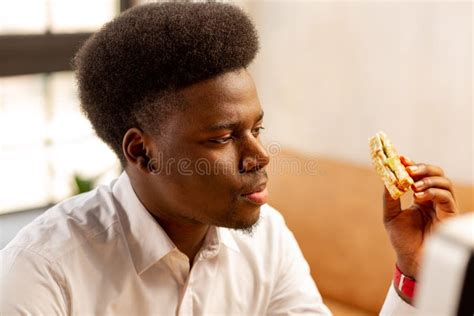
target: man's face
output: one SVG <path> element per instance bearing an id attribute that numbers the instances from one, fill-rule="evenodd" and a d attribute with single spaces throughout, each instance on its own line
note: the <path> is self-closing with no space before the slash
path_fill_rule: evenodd
<path id="1" fill-rule="evenodd" d="M 266 202 L 266 187 L 267 175 L 264 167 L 269 163 L 269 156 L 259 141 L 259 133 L 263 123 L 263 113 L 252 78 L 244 68 L 193 85 L 181 91 L 186 103 L 185 110 L 173 113 L 165 124 L 163 133 L 156 137 L 154 155 L 156 173 L 149 182 L 153 189 L 149 192 L 155 192 L 153 199 L 154 208 L 159 214 L 193 223 L 201 223 L 233 228 L 249 228 L 258 221 L 260 206 Z"/>

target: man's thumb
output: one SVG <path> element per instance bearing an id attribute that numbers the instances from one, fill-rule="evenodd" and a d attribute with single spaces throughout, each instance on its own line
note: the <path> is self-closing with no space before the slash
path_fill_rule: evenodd
<path id="1" fill-rule="evenodd" d="M 402 210 L 401 209 L 401 203 L 400 199 L 394 200 L 390 195 L 387 189 L 385 188 L 384 187 L 383 203 L 383 207 L 384 215 L 383 213 L 384 221 L 385 222 L 389 221 L 400 214 Z"/>

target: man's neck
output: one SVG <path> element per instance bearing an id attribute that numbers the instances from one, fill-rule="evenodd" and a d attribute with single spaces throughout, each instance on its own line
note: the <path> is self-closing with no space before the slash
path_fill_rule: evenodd
<path id="1" fill-rule="evenodd" d="M 135 177 L 133 173 L 128 173 L 133 189 L 138 198 L 148 211 L 155 219 L 164 230 L 179 250 L 185 254 L 189 258 L 190 266 L 192 266 L 195 256 L 199 251 L 203 243 L 209 227 L 209 225 L 199 223 L 174 215 L 172 211 L 163 209 L 163 208 L 156 205 L 156 192 L 150 192 L 152 185 L 145 179 L 140 179 L 140 177 Z"/>
<path id="2" fill-rule="evenodd" d="M 193 264 L 195 257 L 201 248 L 204 241 L 210 225 L 198 224 L 178 223 L 160 218 L 158 218 L 152 214 L 157 221 L 167 234 L 179 250 L 185 254 L 189 258 L 190 268 Z"/>

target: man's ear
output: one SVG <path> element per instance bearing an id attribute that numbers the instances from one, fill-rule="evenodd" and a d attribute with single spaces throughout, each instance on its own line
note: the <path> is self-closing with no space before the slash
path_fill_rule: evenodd
<path id="1" fill-rule="evenodd" d="M 125 157 L 127 161 L 127 165 L 133 166 L 137 169 L 145 173 L 150 173 L 149 167 L 148 165 L 152 157 L 152 151 L 153 140 L 149 135 L 138 128 L 130 128 L 125 134 L 123 138 L 122 145 L 122 150 Z"/>

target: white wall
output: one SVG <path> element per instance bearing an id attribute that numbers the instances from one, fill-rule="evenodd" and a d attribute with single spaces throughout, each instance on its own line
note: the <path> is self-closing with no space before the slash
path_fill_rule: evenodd
<path id="1" fill-rule="evenodd" d="M 315 2 L 293 1 L 250 1 L 244 6 L 254 19 L 260 34 L 261 50 L 251 69 L 256 81 L 262 103 L 266 111 L 267 139 L 279 141 L 284 145 L 310 153 L 369 165 L 367 138 L 380 129 L 386 131 L 400 151 L 417 161 L 425 161 L 442 166 L 452 179 L 469 183 L 474 183 L 473 171 L 472 34 L 472 2 L 426 1 L 421 2 L 403 1 L 377 2 L 361 1 Z"/>

